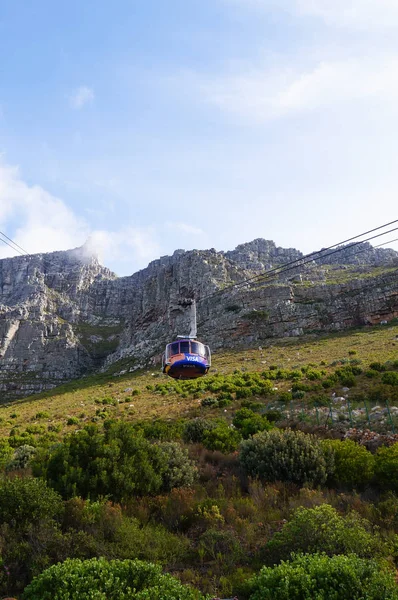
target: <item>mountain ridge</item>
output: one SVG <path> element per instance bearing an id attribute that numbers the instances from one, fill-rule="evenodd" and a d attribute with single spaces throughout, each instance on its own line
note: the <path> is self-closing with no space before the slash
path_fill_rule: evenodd
<path id="1" fill-rule="evenodd" d="M 131 369 L 143 366 L 148 360 L 157 363 L 165 343 L 186 329 L 187 316 L 178 304 L 181 297 L 195 295 L 198 300 L 198 323 L 200 336 L 215 349 L 262 344 L 273 338 L 299 336 L 316 331 L 336 331 L 398 317 L 398 289 L 397 282 L 398 252 L 362 244 L 359 249 L 350 244 L 336 254 L 307 261 L 301 251 L 279 247 L 272 241 L 259 238 L 226 252 L 211 250 L 176 250 L 172 256 L 164 256 L 149 263 L 147 267 L 129 276 L 119 277 L 98 262 L 98 258 L 85 246 L 71 250 L 4 259 L 0 260 L 0 400 L 8 400 L 48 389 L 92 371 L 106 368 L 118 361 L 129 359 Z M 298 264 L 269 281 L 265 280 L 254 286 L 231 287 L 265 271 L 298 260 Z M 223 289 L 223 294 L 211 295 Z"/>

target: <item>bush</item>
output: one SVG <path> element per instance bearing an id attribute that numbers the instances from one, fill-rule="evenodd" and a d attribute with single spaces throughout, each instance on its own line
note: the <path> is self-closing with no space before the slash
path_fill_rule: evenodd
<path id="1" fill-rule="evenodd" d="M 286 431 L 273 430 L 269 432 L 262 432 L 241 443 L 239 458 L 240 463 L 247 475 L 270 481 L 289 481 L 300 485 L 307 484 L 324 484 L 331 467 L 319 441 L 313 436 L 298 431 L 284 430 Z"/>
<path id="2" fill-rule="evenodd" d="M 32 524 L 42 520 L 54 518 L 62 513 L 62 501 L 59 495 L 48 487 L 44 481 L 30 477 L 24 478 L 12 478 L 4 477 L 0 479 L 0 524 L 5 523 L 13 523 L 19 527 L 23 527 L 26 524 Z"/>
<path id="3" fill-rule="evenodd" d="M 373 455 L 364 447 L 349 439 L 344 441 L 336 440 L 325 440 L 321 442 L 324 448 L 332 451 L 334 459 L 334 472 L 330 479 L 339 485 L 352 487 L 359 486 L 364 486 L 370 483 L 374 474 L 374 466 L 375 460 Z"/>
<path id="4" fill-rule="evenodd" d="M 165 465 L 162 471 L 162 492 L 169 492 L 172 488 L 184 487 L 190 487 L 195 481 L 197 474 L 197 469 L 189 458 L 187 450 L 183 449 L 177 442 L 163 442 L 158 445 L 165 459 Z"/>
<path id="5" fill-rule="evenodd" d="M 171 566 L 181 562 L 189 551 L 189 541 L 185 536 L 181 536 L 171 533 L 163 526 L 150 523 L 144 525 L 137 520 L 126 516 L 121 507 L 105 500 L 101 500 L 93 502 L 79 498 L 73 498 L 65 503 L 65 510 L 63 522 L 63 527 L 66 531 L 64 538 L 69 538 L 72 542 L 72 547 L 63 557 L 88 558 L 95 556 L 101 556 L 122 559 L 139 559 L 159 562 Z"/>
<path id="6" fill-rule="evenodd" d="M 36 448 L 32 446 L 28 445 L 23 445 L 16 449 L 13 455 L 11 460 L 7 463 L 6 468 L 7 471 L 20 470 L 27 468 L 31 460 L 36 452 Z"/>
<path id="7" fill-rule="evenodd" d="M 380 372 L 382 372 L 386 370 L 386 368 L 382 363 L 378 361 L 375 361 L 371 363 L 370 362 L 369 367 L 372 371 L 373 370 Z"/>
<path id="8" fill-rule="evenodd" d="M 243 408 L 237 411 L 233 420 L 233 424 L 240 432 L 243 438 L 246 439 L 250 436 L 262 431 L 269 431 L 273 426 L 266 417 L 258 414 L 247 408 Z"/>
<path id="9" fill-rule="evenodd" d="M 380 372 L 374 369 L 367 369 L 369 370 L 365 371 L 365 376 L 368 378 L 373 379 L 371 378 L 376 378 L 380 376 Z"/>
<path id="10" fill-rule="evenodd" d="M 151 600 L 157 598 L 171 600 L 191 600 L 203 598 L 198 592 L 190 589 L 168 574 L 162 574 L 160 566 L 138 560 L 110 561 L 101 558 L 88 560 L 70 559 L 49 568 L 33 580 L 31 584 L 26 587 L 23 596 L 23 600 L 89 600 Z"/>
<path id="11" fill-rule="evenodd" d="M 292 560 L 272 568 L 264 567 L 252 582 L 252 588 L 253 592 L 250 596 L 250 600 L 393 600 L 398 600 L 398 588 L 395 582 L 393 572 L 382 568 L 377 561 L 362 559 L 354 555 L 329 557 L 323 554 L 297 555 Z"/>
<path id="12" fill-rule="evenodd" d="M 371 526 L 369 522 L 359 517 L 356 513 L 352 513 L 345 517 L 339 515 L 333 507 L 327 504 L 308 509 L 301 507 L 296 510 L 291 520 L 283 526 L 282 530 L 274 535 L 265 547 L 265 554 L 267 558 L 267 562 L 273 564 L 289 558 L 293 552 L 301 552 L 308 553 L 323 552 L 330 556 L 338 554 L 354 553 L 362 557 L 370 558 L 376 555 L 388 554 L 389 547 L 381 541 L 379 536 L 373 535 Z"/>
<path id="13" fill-rule="evenodd" d="M 376 482 L 383 488 L 392 490 L 398 493 L 398 442 L 389 447 L 382 447 L 377 450 L 375 458 L 375 472 Z"/>
<path id="14" fill-rule="evenodd" d="M 215 428 L 216 424 L 213 422 L 203 418 L 199 417 L 198 418 L 188 421 L 185 426 L 183 432 L 183 438 L 184 442 L 189 443 L 202 443 L 204 434 L 208 431 Z"/>
<path id="15" fill-rule="evenodd" d="M 206 432 L 203 438 L 203 445 L 210 450 L 217 450 L 223 453 L 230 453 L 236 450 L 242 438 L 240 432 L 225 425 L 220 425 L 213 429 Z"/>
<path id="16" fill-rule="evenodd" d="M 201 400 L 201 406 L 206 407 L 211 407 L 215 408 L 218 407 L 218 400 L 215 398 L 209 397 Z"/>
<path id="17" fill-rule="evenodd" d="M 4 468 L 7 463 L 8 463 L 10 459 L 13 454 L 13 449 L 9 444 L 9 442 L 7 438 L 0 438 L 0 468 Z"/>
<path id="18" fill-rule="evenodd" d="M 394 372 L 384 372 L 382 376 L 382 383 L 394 386 L 398 386 L 398 373 Z"/>
<path id="19" fill-rule="evenodd" d="M 198 546 L 203 560 L 221 561 L 224 565 L 228 563 L 231 567 L 235 565 L 242 556 L 242 548 L 239 540 L 234 532 L 227 530 L 222 530 L 209 528 L 200 537 Z"/>
<path id="20" fill-rule="evenodd" d="M 52 488 L 56 489 L 65 499 L 78 495 L 84 498 L 96 499 L 100 496 L 108 496 L 115 501 L 124 501 L 133 495 L 156 494 L 167 489 L 172 485 L 189 485 L 194 470 L 186 455 L 177 444 L 170 446 L 165 443 L 154 444 L 138 434 L 133 425 L 123 422 L 106 422 L 105 435 L 94 425 L 90 425 L 66 438 L 63 443 L 51 449 L 48 456 L 33 461 L 33 470 L 36 475 L 44 475 Z M 171 456 L 170 447 L 176 455 Z"/>

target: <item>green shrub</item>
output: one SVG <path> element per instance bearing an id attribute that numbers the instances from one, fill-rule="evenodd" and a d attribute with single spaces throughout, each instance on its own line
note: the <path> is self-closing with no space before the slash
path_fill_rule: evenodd
<path id="1" fill-rule="evenodd" d="M 380 376 L 380 372 L 378 370 L 372 369 L 367 369 L 369 370 L 365 371 L 365 375 L 366 377 L 371 379 L 372 378 L 376 378 Z"/>
<path id="2" fill-rule="evenodd" d="M 168 492 L 175 487 L 190 487 L 195 481 L 197 474 L 197 469 L 188 456 L 188 452 L 184 449 L 176 442 L 163 442 L 157 445 L 161 451 L 165 461 L 162 471 L 162 492 Z"/>
<path id="3" fill-rule="evenodd" d="M 50 418 L 50 414 L 46 411 L 40 411 L 36 413 L 35 418 L 38 419 L 46 418 Z"/>
<path id="4" fill-rule="evenodd" d="M 212 408 L 218 407 L 218 400 L 215 398 L 209 397 L 201 400 L 201 405 L 204 407 L 214 407 Z"/>
<path id="5" fill-rule="evenodd" d="M 270 423 L 274 423 L 280 420 L 283 416 L 282 412 L 278 410 L 268 410 L 264 415 Z"/>
<path id="6" fill-rule="evenodd" d="M 67 421 L 67 425 L 74 425 L 79 424 L 79 419 L 76 417 L 69 417 Z"/>
<path id="7" fill-rule="evenodd" d="M 386 368 L 382 363 L 378 361 L 375 361 L 369 364 L 369 368 L 376 371 L 381 372 L 386 370 Z"/>
<path id="8" fill-rule="evenodd" d="M 297 552 L 311 553 L 324 552 L 329 555 L 354 553 L 360 556 L 369 558 L 378 555 L 387 555 L 390 549 L 388 545 L 383 543 L 379 535 L 373 535 L 372 528 L 369 522 L 359 517 L 357 513 L 351 513 L 344 517 L 339 515 L 333 507 L 327 504 L 323 504 L 314 508 L 298 508 L 289 522 L 284 525 L 281 531 L 275 534 L 265 547 L 265 554 L 268 563 L 275 563 L 289 558 L 292 553 Z"/>
<path id="9" fill-rule="evenodd" d="M 382 376 L 382 383 L 394 386 L 398 386 L 398 373 L 396 372 L 384 372 Z"/>
<path id="10" fill-rule="evenodd" d="M 253 392 L 252 392 L 251 388 L 239 388 L 238 390 L 237 388 L 236 397 L 237 399 L 248 398 L 253 396 Z"/>
<path id="11" fill-rule="evenodd" d="M 158 419 L 151 421 L 141 421 L 135 424 L 134 426 L 137 430 L 142 433 L 145 438 L 158 441 L 173 441 L 181 438 L 183 429 L 183 425 L 181 421 Z"/>
<path id="12" fill-rule="evenodd" d="M 155 494 L 168 489 L 172 482 L 177 483 L 173 478 L 173 471 L 184 472 L 185 466 L 190 473 L 194 467 L 177 444 L 172 446 L 152 443 L 137 433 L 133 425 L 123 422 L 107 422 L 104 435 L 96 425 L 90 425 L 66 438 L 63 443 L 51 448 L 47 456 L 40 456 L 33 461 L 34 474 L 45 476 L 49 484 L 65 498 L 69 498 L 78 495 L 95 499 L 101 496 L 108 496 L 115 501 L 123 501 L 134 495 Z M 171 458 L 170 447 L 174 448 L 175 458 Z M 187 481 L 180 480 L 181 485 L 188 485 L 191 480 Z"/>
<path id="13" fill-rule="evenodd" d="M 348 365 L 343 367 L 336 369 L 335 374 L 342 385 L 348 387 L 354 387 L 356 384 L 356 375 L 358 375 L 363 371 L 358 367 Z"/>
<path id="14" fill-rule="evenodd" d="M 281 392 L 278 397 L 278 401 L 285 403 L 286 403 L 290 402 L 293 398 L 293 396 L 291 392 Z"/>
<path id="15" fill-rule="evenodd" d="M 307 379 L 311 380 L 312 381 L 317 380 L 321 380 L 323 375 L 326 372 L 313 369 L 309 369 L 306 374 Z"/>
<path id="16" fill-rule="evenodd" d="M 268 431 L 273 427 L 266 417 L 258 414 L 247 408 L 242 408 L 237 411 L 233 420 L 233 424 L 240 432 L 243 438 L 246 439 L 250 436 L 262 431 Z"/>
<path id="17" fill-rule="evenodd" d="M 62 512 L 62 502 L 60 496 L 54 491 L 48 487 L 44 481 L 30 477 L 22 478 L 12 478 L 4 477 L 0 479 L 0 524 L 7 523 L 13 523 L 19 527 L 29 524 L 33 524 L 39 521 L 53 518 L 59 516 Z"/>
<path id="18" fill-rule="evenodd" d="M 305 434 L 299 431 L 284 430 L 286 431 L 273 430 L 268 432 L 264 431 L 243 442 L 240 447 L 239 461 L 247 475 L 270 481 L 289 481 L 300 485 L 307 484 L 324 484 L 331 467 L 319 441 L 314 436 Z"/>
<path id="19" fill-rule="evenodd" d="M 292 398 L 295 399 L 303 399 L 305 396 L 305 391 L 301 390 L 297 390 L 292 392 Z"/>
<path id="20" fill-rule="evenodd" d="M 324 380 L 323 380 L 321 384 L 324 389 L 328 389 L 332 387 L 335 383 L 335 380 L 331 377 L 329 377 Z"/>
<path id="21" fill-rule="evenodd" d="M 382 447 L 377 450 L 375 457 L 375 477 L 378 484 L 383 488 L 392 490 L 398 493 L 398 442 L 389 447 Z"/>
<path id="22" fill-rule="evenodd" d="M 224 453 L 230 453 L 236 450 L 242 438 L 240 432 L 225 425 L 220 425 L 205 433 L 203 439 L 203 445 L 210 450 L 217 450 Z"/>
<path id="23" fill-rule="evenodd" d="M 73 498 L 65 503 L 65 512 L 63 522 L 63 527 L 66 531 L 66 537 L 72 540 L 73 546 L 69 555 L 73 553 L 75 558 L 87 558 L 86 547 L 89 554 L 122 559 L 139 559 L 159 562 L 171 566 L 181 562 L 189 551 L 189 540 L 184 536 L 172 534 L 163 526 L 151 523 L 143 524 L 136 519 L 127 516 L 121 507 L 103 499 L 96 501 L 83 500 L 79 498 Z M 77 543 L 80 547 L 80 551 L 73 550 Z"/>
<path id="24" fill-rule="evenodd" d="M 36 448 L 32 446 L 27 445 L 23 445 L 16 449 L 13 455 L 11 460 L 7 463 L 6 468 L 7 471 L 26 469 L 36 452 Z"/>
<path id="25" fill-rule="evenodd" d="M 199 417 L 188 421 L 185 425 L 183 432 L 183 440 L 187 443 L 200 443 L 203 441 L 203 437 L 206 432 L 216 427 L 216 423 L 203 418 Z"/>
<path id="26" fill-rule="evenodd" d="M 228 564 L 232 567 L 239 561 L 243 554 L 242 548 L 239 539 L 234 532 L 227 530 L 222 530 L 210 528 L 205 531 L 200 537 L 198 547 L 202 560 L 222 561 L 223 565 Z"/>
<path id="27" fill-rule="evenodd" d="M 154 600 L 155 598 L 169 600 L 193 600 L 203 598 L 199 593 L 185 586 L 173 577 L 167 574 L 162 574 L 160 566 L 136 560 L 116 560 L 108 561 L 101 558 L 88 560 L 70 559 L 49 568 L 35 578 L 25 589 L 22 600 L 89 600 Z"/>
<path id="28" fill-rule="evenodd" d="M 324 440 L 322 443 L 323 447 L 329 449 L 333 452 L 334 460 L 334 472 L 330 479 L 337 484 L 351 487 L 362 486 L 369 484 L 373 478 L 375 458 L 365 447 L 358 444 L 350 439 L 342 441 L 338 440 Z"/>
<path id="29" fill-rule="evenodd" d="M 0 438 L 0 468 L 4 468 L 5 466 L 9 461 L 13 453 L 13 449 L 9 444 L 9 442 L 7 438 Z"/>
<path id="30" fill-rule="evenodd" d="M 329 557 L 323 554 L 297 555 L 291 560 L 275 567 L 264 567 L 252 582 L 252 593 L 249 600 L 398 600 L 398 588 L 395 582 L 393 572 L 382 568 L 378 562 L 373 560 L 362 559 L 355 555 Z"/>
<path id="31" fill-rule="evenodd" d="M 307 392 L 311 390 L 311 387 L 308 385 L 304 383 L 300 382 L 297 382 L 293 383 L 291 388 L 293 393 L 297 392 L 298 391 Z"/>

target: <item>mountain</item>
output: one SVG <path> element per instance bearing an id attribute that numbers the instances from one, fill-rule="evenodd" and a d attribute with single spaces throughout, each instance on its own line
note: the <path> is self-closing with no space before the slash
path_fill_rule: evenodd
<path id="1" fill-rule="evenodd" d="M 166 256 L 152 262 L 144 269 L 128 277 L 119 277 L 98 263 L 98 259 L 84 247 L 62 252 L 24 256 L 0 260 L 0 399 L 4 401 L 48 389 L 92 371 L 107 368 L 120 361 L 121 368 L 133 370 L 149 363 L 158 364 L 165 344 L 176 335 L 187 331 L 187 315 L 177 302 L 194 294 L 198 301 L 198 334 L 213 350 L 266 344 L 270 339 L 344 329 L 398 318 L 398 251 L 372 248 L 369 244 L 342 247 L 337 253 L 322 252 L 315 260 L 306 260 L 298 250 L 277 247 L 273 241 L 257 239 L 228 252 L 176 250 L 172 256 Z M 272 278 L 262 278 L 234 287 L 228 287 L 293 261 L 300 261 Z"/>

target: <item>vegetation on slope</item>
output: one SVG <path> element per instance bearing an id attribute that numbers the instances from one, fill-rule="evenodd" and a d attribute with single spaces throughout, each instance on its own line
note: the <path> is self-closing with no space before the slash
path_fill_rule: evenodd
<path id="1" fill-rule="evenodd" d="M 179 382 L 164 378 L 156 370 L 132 374 L 127 371 L 117 376 L 106 374 L 1 408 L 0 470 L 0 542 L 1 546 L 0 595 L 13 594 L 19 598 L 64 597 L 61 582 L 96 577 L 117 587 L 98 592 L 98 598 L 117 596 L 120 575 L 128 561 L 140 561 L 145 573 L 155 569 L 159 580 L 158 598 L 197 598 L 199 593 L 223 596 L 238 595 L 241 600 L 271 597 L 278 599 L 300 597 L 338 598 L 342 597 L 397 598 L 394 570 L 398 562 L 398 437 L 393 435 L 398 407 L 397 325 L 393 325 L 302 341 L 288 340 L 268 347 L 214 356 L 214 373 L 197 381 Z M 154 598 L 150 589 L 140 589 L 125 598 Z M 68 597 L 84 597 L 88 590 L 72 588 Z M 162 579 L 161 570 L 153 562 L 177 579 Z M 371 426 L 373 433 L 360 434 L 358 430 Z M 162 581 L 172 587 L 162 592 Z M 358 431 L 350 429 L 353 420 Z"/>

